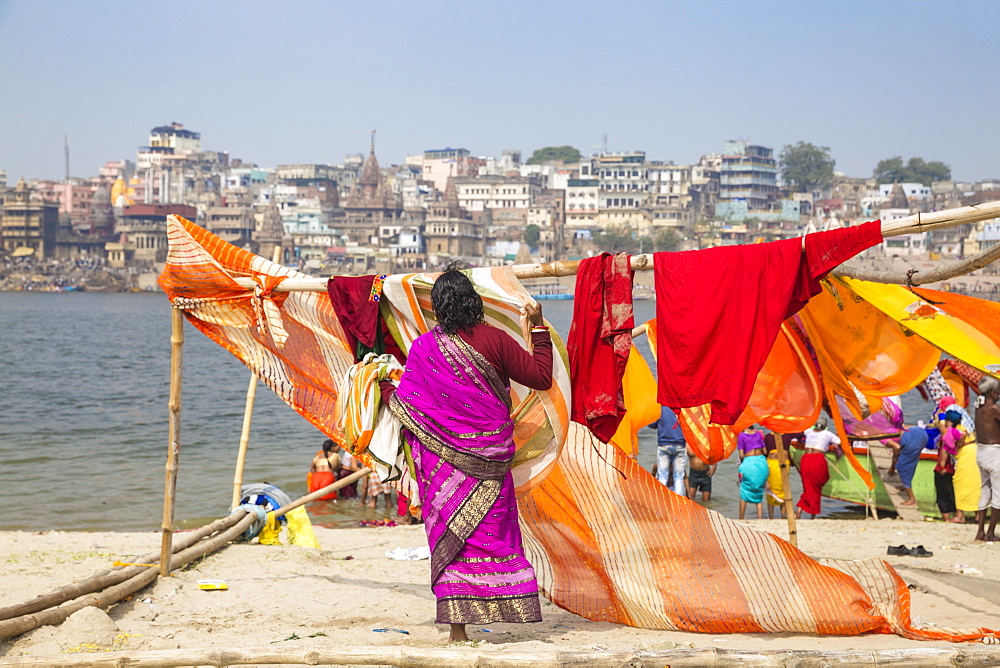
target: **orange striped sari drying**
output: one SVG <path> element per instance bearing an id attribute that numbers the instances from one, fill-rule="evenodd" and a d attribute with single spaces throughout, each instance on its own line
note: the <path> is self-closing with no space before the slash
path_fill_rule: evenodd
<path id="1" fill-rule="evenodd" d="M 534 393 L 512 386 L 517 454 L 514 468 L 524 545 L 543 592 L 557 604 L 589 619 L 653 628 L 713 632 L 801 632 L 825 634 L 894 633 L 913 639 L 971 640 L 995 633 L 984 629 L 915 628 L 910 619 L 908 587 L 884 560 L 816 562 L 774 535 L 750 529 L 668 491 L 621 449 L 596 441 L 586 428 L 568 421 L 569 389 L 564 344 L 554 335 L 556 380 L 551 391 Z M 161 284 L 175 307 L 183 309 L 188 320 L 252 368 L 288 404 L 328 434 L 339 381 L 353 360 L 325 294 L 299 292 L 268 297 L 265 278 L 300 275 L 224 243 L 190 222 L 170 216 L 168 230 L 171 246 Z M 389 276 L 382 297 L 390 301 L 398 340 L 405 346 L 434 323 L 429 301 L 430 275 Z M 524 343 L 529 338 L 518 306 L 529 298 L 507 268 L 474 271 L 473 279 L 486 301 L 487 319 Z M 244 290 L 231 279 L 236 276 L 254 276 L 262 290 Z"/>

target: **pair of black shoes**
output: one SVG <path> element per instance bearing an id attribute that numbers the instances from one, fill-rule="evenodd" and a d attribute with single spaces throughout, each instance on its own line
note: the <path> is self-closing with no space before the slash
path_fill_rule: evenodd
<path id="1" fill-rule="evenodd" d="M 889 546 L 887 549 L 887 555 L 929 557 L 933 555 L 933 552 L 926 550 L 923 545 L 919 545 L 913 548 L 909 548 L 904 545 L 898 546 Z"/>

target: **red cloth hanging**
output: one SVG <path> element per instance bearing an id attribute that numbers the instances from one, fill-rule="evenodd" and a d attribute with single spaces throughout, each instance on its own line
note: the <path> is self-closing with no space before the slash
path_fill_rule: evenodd
<path id="1" fill-rule="evenodd" d="M 616 431 L 625 412 L 622 381 L 631 346 L 634 323 L 632 299 L 632 272 L 629 254 L 604 254 L 581 260 L 578 267 L 572 323 L 567 342 L 572 388 L 571 420 L 587 426 L 601 442 L 609 442 Z"/>
<path id="2" fill-rule="evenodd" d="M 782 321 L 796 313 L 820 290 L 820 280 L 837 265 L 883 240 L 879 220 L 854 227 L 834 230 L 768 243 L 679 252 L 661 252 L 654 254 L 658 356 L 658 403 L 678 409 L 711 404 L 711 421 L 720 424 L 734 424 L 750 398 L 755 378 L 765 361 L 777 335 Z"/>

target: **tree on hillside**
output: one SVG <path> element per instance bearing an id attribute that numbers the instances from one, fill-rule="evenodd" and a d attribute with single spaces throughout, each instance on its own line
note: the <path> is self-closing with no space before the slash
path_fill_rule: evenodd
<path id="1" fill-rule="evenodd" d="M 933 181 L 946 181 L 951 179 L 951 169 L 942 162 L 938 161 L 927 162 L 919 157 L 911 157 L 905 164 L 900 155 L 880 161 L 874 169 L 873 176 L 879 184 L 892 183 L 920 183 L 928 187 Z"/>
<path id="2" fill-rule="evenodd" d="M 835 160 L 832 158 L 829 147 L 820 147 L 810 143 L 800 141 L 794 145 L 785 145 L 779 155 L 782 177 L 785 183 L 792 185 L 799 192 L 810 192 L 831 184 L 834 177 Z"/>
<path id="3" fill-rule="evenodd" d="M 634 236 L 631 230 L 623 226 L 610 226 L 592 233 L 592 240 L 597 249 L 603 252 L 621 252 L 636 253 L 638 250 L 639 242 Z"/>
<path id="4" fill-rule="evenodd" d="M 559 162 L 565 164 L 569 164 L 579 162 L 581 158 L 581 154 L 579 150 L 571 146 L 560 146 L 556 147 L 545 147 L 535 150 L 531 157 L 527 160 L 526 164 L 541 164 L 553 162 Z"/>
<path id="5" fill-rule="evenodd" d="M 605 229 L 594 231 L 591 238 L 596 250 L 604 252 L 650 253 L 660 251 L 675 251 L 680 248 L 683 238 L 675 229 L 664 229 L 659 231 L 653 236 L 639 236 L 627 227 L 621 226 L 610 226 Z"/>
<path id="6" fill-rule="evenodd" d="M 671 252 L 676 251 L 680 248 L 683 238 L 676 230 L 667 228 L 657 233 L 653 239 L 654 245 L 654 251 L 667 251 Z"/>
<path id="7" fill-rule="evenodd" d="M 530 248 L 535 249 L 537 248 L 540 237 L 540 229 L 538 225 L 534 224 L 530 224 L 526 226 L 523 236 L 523 240 Z"/>

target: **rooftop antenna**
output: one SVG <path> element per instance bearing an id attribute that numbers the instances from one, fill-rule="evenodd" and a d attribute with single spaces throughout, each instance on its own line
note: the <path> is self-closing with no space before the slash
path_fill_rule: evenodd
<path id="1" fill-rule="evenodd" d="M 607 156 L 608 150 L 608 136 L 606 130 L 602 135 L 602 153 Z"/>
<path id="2" fill-rule="evenodd" d="M 68 141 L 68 134 L 64 134 L 64 146 L 65 168 L 65 179 L 68 183 L 70 179 L 70 151 Z"/>

